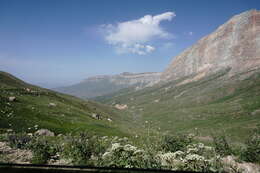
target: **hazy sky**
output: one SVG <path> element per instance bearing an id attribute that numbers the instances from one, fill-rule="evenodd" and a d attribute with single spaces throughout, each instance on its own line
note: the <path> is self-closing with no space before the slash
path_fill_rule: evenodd
<path id="1" fill-rule="evenodd" d="M 114 74 L 125 72 L 136 72 L 163 71 L 170 62 L 172 58 L 204 36 L 212 32 L 220 25 L 224 23 L 231 17 L 244 11 L 252 9 L 256 9 L 260 10 L 260 0 L 254 0 L 150 0 L 47 0 L 0 0 L 0 70 L 6 71 L 28 82 L 50 88 L 79 82 L 81 80 L 93 75 Z"/>

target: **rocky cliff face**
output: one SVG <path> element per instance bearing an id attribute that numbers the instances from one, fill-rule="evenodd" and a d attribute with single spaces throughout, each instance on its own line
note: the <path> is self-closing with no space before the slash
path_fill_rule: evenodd
<path id="1" fill-rule="evenodd" d="M 187 49 L 182 53 L 173 59 L 173 60 L 166 70 L 162 73 L 161 78 L 162 81 L 174 80 L 191 75 L 195 75 L 194 80 L 199 79 L 203 77 L 211 74 L 220 70 L 227 68 L 232 68 L 228 75 L 233 75 L 242 72 L 255 69 L 260 67 L 260 11 L 255 10 L 251 10 L 240 14 L 233 17 L 228 21 L 224 24 L 218 27 L 216 31 L 201 39 L 196 44 L 191 47 Z"/>
<path id="2" fill-rule="evenodd" d="M 145 87 L 150 86 L 157 82 L 160 78 L 160 73 L 155 72 L 139 73 L 129 73 L 125 72 L 117 75 L 104 75 L 91 77 L 77 84 L 71 86 L 58 88 L 54 89 L 57 91 L 76 96 L 83 98 L 89 98 L 106 95 L 111 93 L 116 92 L 124 88 L 133 87 L 135 87 L 136 90 L 141 89 Z"/>

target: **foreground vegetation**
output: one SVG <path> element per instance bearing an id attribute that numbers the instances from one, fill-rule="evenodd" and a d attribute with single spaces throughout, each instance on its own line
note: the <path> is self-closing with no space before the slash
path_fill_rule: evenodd
<path id="1" fill-rule="evenodd" d="M 167 134 L 161 135 L 153 133 L 146 137 L 138 140 L 131 139 L 124 137 L 125 138 L 102 136 L 94 135 L 86 132 L 82 132 L 75 134 L 71 134 L 55 136 L 42 136 L 23 133 L 15 133 L 11 132 L 1 135 L 1 141 L 15 149 L 24 150 L 28 150 L 32 152 L 32 157 L 28 159 L 30 163 L 41 164 L 54 164 L 77 165 L 85 165 L 103 167 L 138 168 L 150 168 L 193 171 L 212 172 L 243 172 L 243 166 L 238 164 L 246 162 L 260 163 L 260 127 L 252 132 L 243 146 L 235 147 L 229 143 L 225 136 L 213 136 L 214 140 L 212 144 L 206 145 L 197 141 L 195 135 L 191 134 L 185 135 L 177 134 L 171 135 Z M 0 162 L 8 162 L 8 157 L 5 151 L 1 150 L 0 155 Z M 228 162 L 225 158 L 227 156 L 232 157 L 233 160 Z"/>

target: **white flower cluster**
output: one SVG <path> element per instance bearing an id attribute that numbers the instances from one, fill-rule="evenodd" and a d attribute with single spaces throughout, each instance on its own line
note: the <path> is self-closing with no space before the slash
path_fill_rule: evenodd
<path id="1" fill-rule="evenodd" d="M 116 142 L 118 143 L 112 143 L 112 145 L 102 156 L 102 158 L 106 166 L 116 165 L 116 166 L 129 168 L 132 167 L 140 167 L 140 161 L 141 161 L 145 160 L 146 156 L 144 150 L 139 149 L 136 147 L 132 145 L 128 144 L 122 145 L 123 144 Z"/>
<path id="2" fill-rule="evenodd" d="M 213 153 L 215 152 L 213 148 L 208 146 L 206 146 L 202 143 L 195 143 L 197 144 L 192 144 L 187 146 L 187 150 L 186 152 L 190 154 L 197 154 L 202 155 L 204 153 L 213 152 Z"/>
<path id="3" fill-rule="evenodd" d="M 186 151 L 180 151 L 164 153 L 158 153 L 157 157 L 163 166 L 170 168 L 174 170 L 184 170 L 201 171 L 205 169 L 206 168 L 211 169 L 219 158 L 219 157 L 215 152 L 212 147 L 205 146 L 204 144 L 200 143 L 196 144 L 194 144 L 186 146 Z"/>
<path id="4" fill-rule="evenodd" d="M 143 152 L 143 150 L 138 150 L 137 147 L 130 145 L 131 144 L 122 145 L 119 143 L 113 143 L 110 149 L 108 149 L 108 151 L 104 154 L 111 152 L 109 153 L 115 152 L 120 150 L 122 152 L 139 153 Z"/>
<path id="5" fill-rule="evenodd" d="M 125 151 L 135 152 L 137 149 L 138 148 L 129 144 L 128 144 L 123 147 Z"/>
<path id="6" fill-rule="evenodd" d="M 177 151 L 175 152 L 161 153 L 157 155 L 157 159 L 159 159 L 162 165 L 168 167 L 173 168 L 173 169 L 178 167 L 178 165 L 182 164 L 183 160 L 184 162 L 185 152 L 181 151 Z"/>
<path id="7" fill-rule="evenodd" d="M 106 159 L 110 157 L 111 155 L 111 153 L 110 152 L 106 152 L 102 155 L 102 159 Z"/>
<path id="8" fill-rule="evenodd" d="M 121 144 L 119 143 L 114 143 L 113 145 L 112 143 L 111 151 L 114 151 L 120 148 L 122 148 Z"/>
<path id="9" fill-rule="evenodd" d="M 201 156 L 197 154 L 188 154 L 187 156 L 186 154 L 185 160 L 189 162 L 190 161 L 201 161 L 205 160 L 205 157 Z"/>

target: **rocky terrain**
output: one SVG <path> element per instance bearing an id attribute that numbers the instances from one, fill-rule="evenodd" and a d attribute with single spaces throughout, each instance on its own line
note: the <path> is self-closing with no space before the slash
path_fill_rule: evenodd
<path id="1" fill-rule="evenodd" d="M 243 72 L 256 69 L 260 67 L 260 11 L 254 10 L 250 10 L 234 16 L 224 24 L 217 28 L 217 30 L 210 34 L 204 37 L 191 47 L 186 49 L 186 50 L 172 60 L 172 62 L 164 72 L 162 73 L 161 78 L 162 81 L 176 80 L 183 77 L 192 76 L 192 80 L 197 80 L 223 69 L 230 68 L 229 76 Z"/>
<path id="2" fill-rule="evenodd" d="M 125 88 L 132 87 L 136 90 L 142 89 L 142 88 L 153 85 L 155 83 L 159 80 L 160 73 L 155 72 L 139 73 L 131 73 L 126 72 L 116 75 L 103 75 L 90 77 L 83 81 L 77 84 L 70 86 L 66 87 L 56 88 L 54 90 L 64 93 L 73 95 L 82 98 L 90 98 L 104 95 L 119 91 L 121 89 Z"/>

